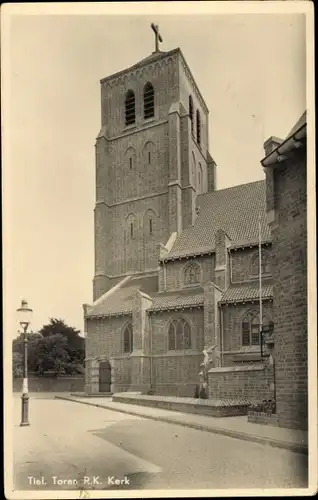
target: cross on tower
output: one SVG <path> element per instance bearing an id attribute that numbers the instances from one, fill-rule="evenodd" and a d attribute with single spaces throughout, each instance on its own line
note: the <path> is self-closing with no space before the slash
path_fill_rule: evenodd
<path id="1" fill-rule="evenodd" d="M 155 52 L 159 52 L 159 42 L 163 42 L 163 40 L 159 32 L 159 26 L 153 23 L 152 22 L 151 27 L 155 34 Z"/>

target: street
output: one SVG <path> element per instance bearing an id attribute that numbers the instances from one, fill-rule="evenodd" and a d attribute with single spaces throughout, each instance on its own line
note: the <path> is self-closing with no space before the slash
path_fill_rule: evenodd
<path id="1" fill-rule="evenodd" d="M 77 403 L 55 399 L 53 395 L 30 396 L 30 427 L 20 427 L 20 398 L 15 394 L 14 401 L 13 441 L 14 451 L 14 489 L 40 490 L 101 489 L 192 489 L 251 488 L 299 488 L 307 486 L 307 457 L 293 452 L 162 422 L 141 418 Z"/>

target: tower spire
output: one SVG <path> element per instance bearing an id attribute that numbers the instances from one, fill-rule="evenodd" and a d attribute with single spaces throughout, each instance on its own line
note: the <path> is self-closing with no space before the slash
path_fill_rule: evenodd
<path id="1" fill-rule="evenodd" d="M 154 53 L 160 51 L 159 48 L 159 42 L 163 42 L 163 40 L 159 32 L 159 26 L 154 24 L 155 23 L 151 23 L 151 27 L 155 34 L 155 49 Z"/>

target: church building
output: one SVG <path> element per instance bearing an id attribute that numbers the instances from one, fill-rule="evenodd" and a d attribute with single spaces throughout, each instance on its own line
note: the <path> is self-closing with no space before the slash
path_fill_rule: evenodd
<path id="1" fill-rule="evenodd" d="M 272 304 L 271 235 L 267 221 L 265 180 L 217 190 L 216 175 L 217 167 L 209 143 L 209 110 L 180 48 L 165 52 L 158 50 L 159 30 L 155 25 L 156 49 L 152 54 L 128 68 L 101 80 L 101 128 L 96 141 L 95 272 L 93 283 L 93 303 L 84 305 L 86 340 L 86 372 L 85 389 L 87 393 L 131 391 L 153 391 L 157 394 L 193 397 L 200 373 L 204 350 L 212 351 L 214 368 L 262 363 L 260 340 L 260 323 L 269 331 L 273 328 Z M 262 275 L 261 309 L 259 276 L 260 266 Z"/>

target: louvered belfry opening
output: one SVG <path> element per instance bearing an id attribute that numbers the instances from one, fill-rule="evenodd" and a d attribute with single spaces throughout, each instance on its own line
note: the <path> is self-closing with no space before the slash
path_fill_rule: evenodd
<path id="1" fill-rule="evenodd" d="M 198 145 L 201 145 L 201 127 L 200 114 L 199 110 L 197 110 L 196 115 L 197 134 L 197 141 Z"/>
<path id="2" fill-rule="evenodd" d="M 135 123 L 136 116 L 135 115 L 135 95 L 133 91 L 129 90 L 126 95 L 125 104 L 125 121 L 126 125 L 130 125 Z"/>
<path id="3" fill-rule="evenodd" d="M 193 107 L 193 103 L 192 96 L 189 96 L 189 112 L 191 123 L 191 129 L 192 135 L 194 132 L 194 118 L 193 113 L 194 115 Z"/>
<path id="4" fill-rule="evenodd" d="M 144 117 L 145 119 L 150 118 L 154 116 L 154 89 L 151 83 L 148 82 L 145 86 L 144 89 Z"/>

